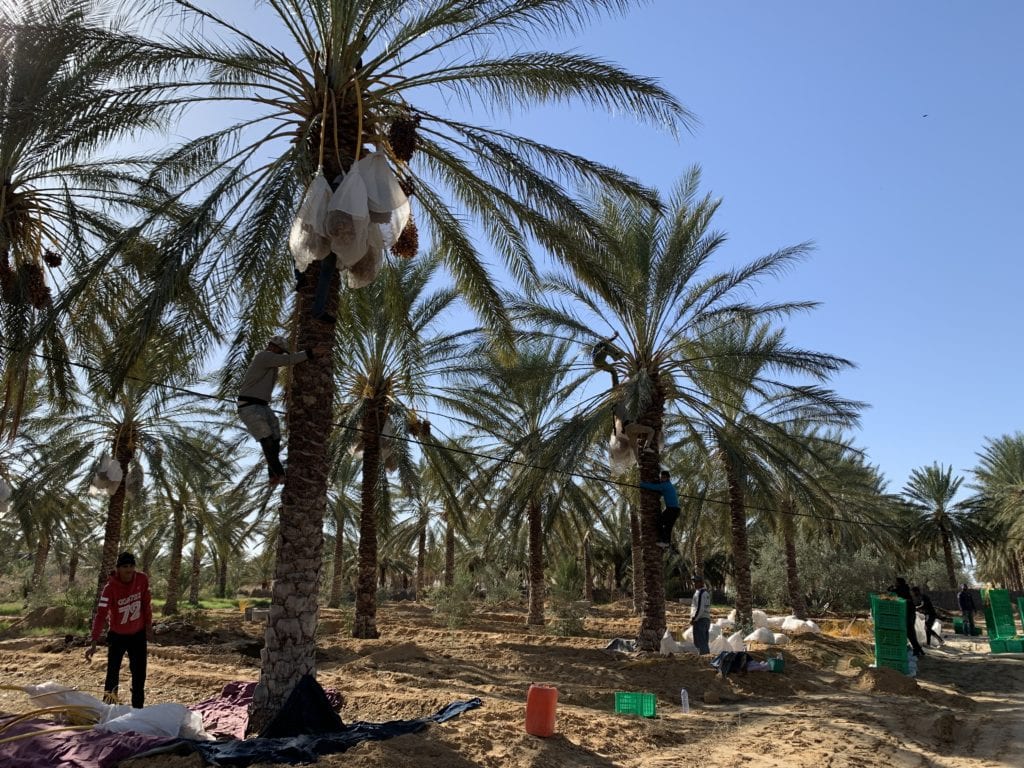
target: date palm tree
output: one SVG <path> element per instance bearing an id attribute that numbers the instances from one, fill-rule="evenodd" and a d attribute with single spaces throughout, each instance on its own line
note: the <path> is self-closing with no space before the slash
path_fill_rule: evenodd
<path id="1" fill-rule="evenodd" d="M 977 465 L 972 469 L 973 479 L 971 486 L 975 493 L 970 501 L 976 512 L 975 521 L 984 527 L 987 540 L 978 545 L 976 575 L 981 579 L 1024 586 L 1024 549 L 1020 545 L 1024 527 L 1021 523 L 1024 518 L 1024 434 L 1018 432 L 988 439 L 983 449 L 979 452 Z"/>
<path id="2" fill-rule="evenodd" d="M 136 42 L 124 32 L 131 16 L 97 0 L 21 0 L 0 4 L 0 293 L 0 334 L 5 342 L 0 348 L 0 430 L 13 434 L 23 411 L 31 369 L 39 367 L 48 372 L 49 400 L 65 407 L 72 403 L 69 343 L 94 329 L 89 319 L 97 310 L 72 312 L 63 291 L 68 280 L 81 271 L 92 271 L 99 252 L 118 253 L 123 220 L 153 209 L 157 192 L 146 169 L 146 156 L 125 151 L 135 136 L 167 124 L 178 107 L 166 100 L 148 98 L 135 86 L 160 75 L 161 61 L 139 62 Z"/>
<path id="3" fill-rule="evenodd" d="M 821 382 L 851 364 L 841 358 L 788 346 L 782 330 L 763 323 L 740 320 L 712 331 L 691 347 L 695 357 L 691 371 L 692 388 L 689 401 L 695 415 L 683 425 L 694 438 L 702 437 L 708 457 L 719 464 L 726 483 L 730 515 L 731 550 L 736 597 L 737 625 L 752 629 L 752 592 L 748 530 L 751 515 L 747 508 L 750 497 L 771 498 L 776 491 L 788 502 L 796 491 L 828 499 L 827 490 L 807 455 L 816 447 L 799 429 L 807 423 L 839 428 L 856 425 L 861 404 L 841 398 L 832 391 L 819 386 L 800 383 L 801 379 Z M 790 520 L 795 509 L 786 509 L 780 517 Z"/>
<path id="4" fill-rule="evenodd" d="M 482 126 L 429 100 L 430 92 L 478 99 L 486 112 L 504 108 L 512 114 L 547 104 L 575 103 L 630 115 L 674 131 L 689 118 L 679 103 L 655 83 L 591 56 L 528 49 L 539 34 L 576 31 L 596 15 L 628 8 L 624 0 L 445 0 L 424 4 L 376 0 L 265 0 L 260 4 L 274 31 L 249 32 L 243 14 L 228 18 L 189 0 L 136 0 L 127 5 L 161 32 L 130 36 L 140 63 L 181 67 L 180 76 L 146 92 L 154 103 L 174 106 L 215 101 L 245 114 L 237 122 L 220 125 L 166 155 L 150 174 L 155 184 L 176 188 L 183 178 L 194 178 L 191 215 L 161 242 L 165 259 L 150 277 L 148 296 L 129 317 L 131 326 L 148 329 L 175 306 L 177 288 L 187 277 L 206 288 L 211 311 L 231 342 L 221 384 L 232 392 L 245 363 L 287 314 L 297 348 L 314 348 L 334 342 L 332 328 L 311 314 L 322 264 L 314 261 L 294 295 L 290 260 L 283 253 L 302 192 L 320 167 L 331 183 L 370 147 L 385 159 L 415 201 L 414 216 L 426 228 L 449 274 L 474 311 L 509 344 L 512 330 L 491 274 L 475 243 L 470 224 L 478 224 L 513 277 L 527 282 L 536 275 L 529 242 L 533 240 L 564 261 L 573 261 L 599 229 L 565 183 L 596 184 L 650 202 L 649 192 L 616 170 L 506 130 Z M 301 675 L 315 671 L 314 640 L 328 470 L 329 415 L 334 407 L 334 354 L 294 368 L 287 397 L 290 454 L 303 457 L 291 467 L 283 491 L 274 594 L 263 669 L 249 722 L 256 731 L 276 711 Z M 355 632 L 369 637 L 376 633 L 370 602 L 362 600 Z M 369 588 L 371 530 L 367 530 L 360 577 L 364 596 Z M 416 253 L 416 232 L 408 226 L 395 249 L 406 257 Z M 332 274 L 323 318 L 335 315 L 340 277 Z M 131 338 L 125 343 L 124 365 L 140 346 Z"/>
<path id="5" fill-rule="evenodd" d="M 960 547 L 962 556 L 965 548 L 969 550 L 986 539 L 984 527 L 974 519 L 973 506 L 970 500 L 955 500 L 964 478 L 958 475 L 954 477 L 952 466 L 947 467 L 937 463 L 914 469 L 902 491 L 908 505 L 915 514 L 909 536 L 909 545 L 916 553 L 934 555 L 941 549 L 946 571 L 948 589 L 957 589 L 956 566 L 954 558 L 954 546 Z"/>
<path id="6" fill-rule="evenodd" d="M 447 405 L 476 426 L 485 443 L 485 452 L 497 457 L 487 472 L 491 506 L 498 511 L 496 525 L 516 530 L 524 520 L 527 530 L 529 601 L 527 624 L 545 624 L 545 538 L 551 534 L 556 520 L 566 515 L 569 508 L 586 506 L 586 492 L 572 481 L 571 475 L 586 460 L 587 446 L 595 440 L 595 433 L 569 416 L 570 407 L 584 380 L 569 364 L 569 346 L 564 342 L 526 340 L 520 343 L 512 360 L 490 347 L 448 393 Z"/>
<path id="7" fill-rule="evenodd" d="M 807 244 L 784 248 L 730 271 L 714 273 L 709 268 L 726 238 L 713 229 L 713 218 L 721 202 L 708 195 L 699 196 L 700 170 L 693 167 L 683 176 L 662 210 L 617 197 L 599 197 L 594 214 L 616 247 L 594 249 L 573 263 L 573 270 L 542 278 L 535 299 L 516 305 L 525 320 L 591 344 L 616 333 L 621 357 L 614 363 L 621 385 L 605 392 L 605 400 L 591 412 L 594 423 L 608 423 L 613 404 L 626 402 L 638 422 L 664 435 L 667 415 L 677 414 L 684 441 L 722 407 L 736 407 L 728 398 L 723 403 L 703 397 L 692 381 L 709 357 L 699 344 L 712 333 L 725 332 L 737 324 L 778 318 L 815 306 L 807 302 L 748 302 L 748 294 L 759 281 L 781 274 L 809 251 Z M 637 647 L 656 651 L 665 628 L 664 556 L 657 544 L 657 522 L 662 501 L 656 493 L 639 494 L 639 530 L 642 570 L 643 602 Z M 654 440 L 653 450 L 639 453 L 639 479 L 657 483 L 660 469 L 660 439 Z M 777 360 L 765 357 L 763 366 L 785 365 L 788 349 L 777 349 Z M 843 363 L 823 355 L 813 363 L 827 370 Z M 736 349 L 729 351 L 741 364 L 752 350 Z M 737 539 L 746 533 L 738 518 L 733 532 Z"/>
<path id="8" fill-rule="evenodd" d="M 419 435 L 422 421 L 415 410 L 431 397 L 431 377 L 444 372 L 455 364 L 465 332 L 448 333 L 440 329 L 446 314 L 458 299 L 452 289 L 428 290 L 440 263 L 439 255 L 435 253 L 396 266 L 364 290 L 345 293 L 338 307 L 339 332 L 348 351 L 347 366 L 337 373 L 344 400 L 340 407 L 349 445 L 361 454 L 361 505 L 359 521 L 358 567 L 353 637 L 377 638 L 376 601 L 378 578 L 378 526 L 386 520 L 387 465 L 396 470 L 402 485 L 412 496 L 418 492 L 419 477 L 411 456 L 409 435 Z"/>

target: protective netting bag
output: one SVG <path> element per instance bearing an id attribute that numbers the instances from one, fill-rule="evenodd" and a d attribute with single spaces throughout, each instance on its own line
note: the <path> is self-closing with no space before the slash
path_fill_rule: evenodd
<path id="1" fill-rule="evenodd" d="M 119 486 L 123 477 L 123 471 L 119 461 L 104 453 L 94 468 L 94 472 L 89 490 L 89 495 L 98 495 L 102 493 L 113 495 Z"/>
<path id="2" fill-rule="evenodd" d="M 383 250 L 375 243 L 367 243 L 363 258 L 350 266 L 347 279 L 349 288 L 358 289 L 371 284 L 382 269 L 384 261 Z"/>
<path id="3" fill-rule="evenodd" d="M 610 455 L 609 462 L 611 473 L 614 475 L 619 475 L 624 473 L 629 470 L 633 462 L 633 457 L 628 438 L 617 432 L 613 432 L 609 441 L 609 451 Z"/>
<path id="4" fill-rule="evenodd" d="M 337 256 L 342 266 L 351 267 L 363 259 L 367 252 L 367 242 L 369 223 L 369 213 L 366 186 L 361 174 L 354 168 L 346 174 L 330 199 L 326 219 L 326 233 L 331 243 L 331 249 Z"/>
<path id="5" fill-rule="evenodd" d="M 373 225 L 379 232 L 383 249 L 389 249 L 397 243 L 410 218 L 411 210 L 410 202 L 407 201 L 390 213 L 388 222 Z"/>
<path id="6" fill-rule="evenodd" d="M 398 182 L 394 172 L 383 155 L 379 153 L 370 153 L 356 163 L 355 167 L 363 178 L 367 194 L 369 216 L 371 221 L 377 224 L 390 224 L 392 212 L 409 203 L 408 199 Z"/>
<path id="7" fill-rule="evenodd" d="M 328 207 L 332 196 L 331 188 L 320 169 L 307 189 L 291 227 L 289 238 L 289 248 L 299 272 L 304 272 L 311 262 L 325 258 L 331 251 L 332 243 L 326 232 Z"/>

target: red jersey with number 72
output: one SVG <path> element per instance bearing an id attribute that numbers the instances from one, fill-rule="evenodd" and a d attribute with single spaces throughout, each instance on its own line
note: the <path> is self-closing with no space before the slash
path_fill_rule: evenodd
<path id="1" fill-rule="evenodd" d="M 125 635 L 134 634 L 150 626 L 152 619 L 151 596 L 147 574 L 136 571 L 130 583 L 125 583 L 118 578 L 116 572 L 112 573 L 101 593 L 92 627 L 92 642 L 98 641 L 105 622 L 109 615 L 110 631 Z"/>

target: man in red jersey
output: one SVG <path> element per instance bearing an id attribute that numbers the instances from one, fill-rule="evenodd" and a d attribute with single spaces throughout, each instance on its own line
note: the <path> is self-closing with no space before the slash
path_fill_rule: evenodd
<path id="1" fill-rule="evenodd" d="M 131 703 L 134 708 L 143 708 L 147 660 L 147 641 L 153 638 L 151 596 L 147 574 L 135 570 L 136 562 L 134 555 L 125 551 L 118 556 L 115 569 L 100 595 L 92 628 L 92 645 L 84 654 L 90 663 L 105 622 L 109 618 L 107 671 L 104 686 L 104 700 L 116 701 L 121 663 L 127 652 L 132 681 L 131 688 Z"/>

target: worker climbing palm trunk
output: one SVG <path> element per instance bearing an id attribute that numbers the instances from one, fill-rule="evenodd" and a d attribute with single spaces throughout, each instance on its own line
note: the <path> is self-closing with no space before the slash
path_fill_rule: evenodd
<path id="1" fill-rule="evenodd" d="M 269 340 L 266 348 L 255 355 L 244 375 L 239 389 L 237 409 L 240 419 L 248 431 L 260 444 L 265 456 L 269 473 L 269 485 L 274 486 L 284 482 L 285 470 L 280 460 L 281 435 L 279 421 L 270 404 L 277 378 L 277 369 L 306 361 L 327 353 L 327 348 L 315 348 L 293 353 L 289 352 L 288 340 L 277 334 Z"/>

